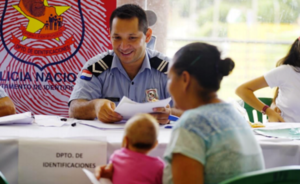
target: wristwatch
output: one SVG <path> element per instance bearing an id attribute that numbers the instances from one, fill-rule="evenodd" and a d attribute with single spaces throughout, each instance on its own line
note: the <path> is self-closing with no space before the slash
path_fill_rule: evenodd
<path id="1" fill-rule="evenodd" d="M 265 115 L 266 114 L 266 110 L 270 107 L 267 105 L 265 105 L 261 111 L 261 113 Z"/>

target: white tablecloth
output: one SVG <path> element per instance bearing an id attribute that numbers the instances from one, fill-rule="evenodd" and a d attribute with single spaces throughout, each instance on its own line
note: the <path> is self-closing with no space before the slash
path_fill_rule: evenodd
<path id="1" fill-rule="evenodd" d="M 109 156 L 116 150 L 120 148 L 123 135 L 123 130 L 102 130 L 79 124 L 74 127 L 70 126 L 56 127 L 40 127 L 34 124 L 35 125 L 25 125 L 21 126 L 17 125 L 7 126 L 0 126 L 0 170 L 7 178 L 10 184 L 17 184 L 18 168 L 18 140 L 24 137 L 29 138 L 78 138 L 87 139 L 90 137 L 106 136 L 108 144 L 107 150 Z M 256 135 L 257 139 L 262 149 L 264 156 L 266 168 L 291 165 L 300 165 L 300 141 L 294 140 L 289 141 L 285 140 L 273 139 Z M 159 143 L 158 147 L 151 151 L 150 155 L 162 157 L 167 144 L 169 141 L 171 133 L 171 129 L 166 129 L 160 128 Z"/>
<path id="2" fill-rule="evenodd" d="M 85 139 L 89 139 L 92 137 L 106 137 L 108 143 L 107 150 L 108 160 L 110 155 L 116 150 L 120 148 L 123 135 L 123 129 L 113 130 L 102 130 L 79 124 L 74 127 L 70 126 L 56 127 L 41 127 L 35 124 L 31 125 L 22 125 L 0 126 L 0 170 L 5 176 L 10 184 L 17 184 L 18 168 L 18 139 L 27 138 L 68 138 Z M 162 157 L 165 149 L 170 137 L 171 129 L 161 129 L 159 137 L 159 141 L 160 143 L 155 149 L 151 151 L 150 155 L 154 156 L 158 156 Z"/>

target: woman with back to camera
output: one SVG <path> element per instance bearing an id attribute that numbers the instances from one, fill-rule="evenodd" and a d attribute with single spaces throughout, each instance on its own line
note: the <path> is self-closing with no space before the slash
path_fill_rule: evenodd
<path id="1" fill-rule="evenodd" d="M 261 150 L 247 122 L 230 104 L 225 102 L 218 98 L 217 94 L 222 78 L 230 73 L 234 67 L 234 63 L 230 58 L 220 59 L 220 53 L 216 47 L 205 43 L 192 43 L 180 49 L 175 55 L 168 74 L 168 88 L 176 107 L 185 111 L 179 120 L 174 125 L 171 138 L 164 155 L 166 166 L 164 172 L 163 183 L 185 184 L 204 183 L 208 184 L 220 182 L 243 173 L 263 169 L 264 167 L 263 159 Z"/>
<path id="2" fill-rule="evenodd" d="M 239 96 L 247 103 L 255 109 L 260 111 L 268 116 L 269 122 L 300 122 L 300 99 L 298 95 L 300 90 L 300 42 L 298 37 L 292 45 L 287 55 L 277 63 L 277 67 L 268 72 L 264 75 L 243 84 L 237 88 L 236 93 Z M 255 91 L 268 86 L 272 88 L 274 87 L 278 87 L 278 91 L 277 98 L 275 95 L 275 103 L 278 108 L 277 112 L 257 99 L 257 98 L 254 94 Z"/>

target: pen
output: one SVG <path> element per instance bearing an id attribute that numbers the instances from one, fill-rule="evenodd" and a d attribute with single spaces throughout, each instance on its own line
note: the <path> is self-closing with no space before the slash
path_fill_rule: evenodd
<path id="1" fill-rule="evenodd" d="M 172 129 L 173 126 L 168 125 L 163 127 L 166 129 Z"/>
<path id="2" fill-rule="evenodd" d="M 168 119 L 171 121 L 176 121 L 180 118 L 178 117 L 173 115 L 169 115 Z"/>

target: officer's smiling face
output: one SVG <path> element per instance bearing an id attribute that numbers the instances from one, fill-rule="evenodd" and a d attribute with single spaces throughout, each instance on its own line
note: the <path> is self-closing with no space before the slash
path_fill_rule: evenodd
<path id="1" fill-rule="evenodd" d="M 112 45 L 114 51 L 119 58 L 122 63 L 123 64 L 140 63 L 144 60 L 146 46 L 146 42 L 149 42 L 151 37 L 151 32 L 150 35 L 147 31 L 146 36 L 140 29 L 139 31 L 138 18 L 134 18 L 130 19 L 126 19 L 114 18 L 112 24 L 111 32 L 110 33 Z"/>

